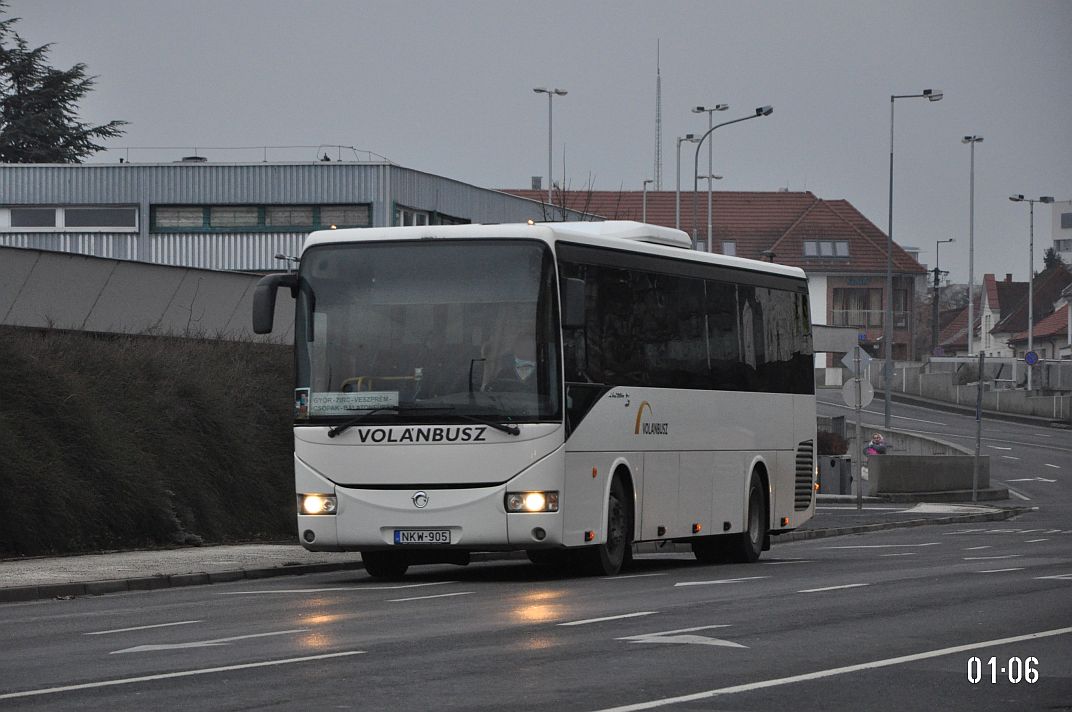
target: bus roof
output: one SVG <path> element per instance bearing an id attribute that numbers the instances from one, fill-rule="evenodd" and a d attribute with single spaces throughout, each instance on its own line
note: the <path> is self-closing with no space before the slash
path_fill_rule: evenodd
<path id="1" fill-rule="evenodd" d="M 684 231 L 635 221 L 616 221 L 442 225 L 375 228 L 356 228 L 323 230 L 311 233 L 304 243 L 303 252 L 313 246 L 323 244 L 402 240 L 462 239 L 537 239 L 550 244 L 561 241 L 715 264 L 737 269 L 774 274 L 803 280 L 807 277 L 801 268 L 738 257 L 691 250 L 691 240 Z"/>

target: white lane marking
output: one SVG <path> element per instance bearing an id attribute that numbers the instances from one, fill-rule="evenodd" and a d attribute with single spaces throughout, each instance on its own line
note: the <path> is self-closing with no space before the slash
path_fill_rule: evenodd
<path id="1" fill-rule="evenodd" d="M 1028 540 L 1024 543 L 1035 543 L 1049 541 L 1049 539 L 1047 538 L 1043 538 L 1039 539 Z"/>
<path id="2" fill-rule="evenodd" d="M 1036 580 L 1061 580 L 1072 581 L 1072 573 L 1065 574 L 1055 575 L 1051 576 L 1035 577 Z"/>
<path id="3" fill-rule="evenodd" d="M 898 557 L 918 555 L 918 552 L 902 552 L 898 553 L 894 553 L 882 554 L 881 553 L 880 558 L 887 557 Z"/>
<path id="4" fill-rule="evenodd" d="M 988 545 L 983 546 L 969 547 L 964 550 L 969 551 L 980 550 L 992 548 L 992 546 Z"/>
<path id="5" fill-rule="evenodd" d="M 1009 479 L 1005 482 L 1032 482 L 1036 481 L 1048 483 L 1055 483 L 1057 480 L 1049 479 L 1045 478 L 1036 476 L 1036 477 L 1025 478 Z"/>
<path id="6" fill-rule="evenodd" d="M 89 689 L 200 675 L 305 662 L 364 654 L 366 651 L 347 651 L 335 653 L 242 664 L 153 675 L 100 681 L 59 687 L 47 688 L 12 693 L 0 694 L 0 700 L 39 696 L 78 690 Z"/>
<path id="7" fill-rule="evenodd" d="M 852 545 L 834 546 L 822 547 L 828 549 L 869 549 L 892 548 L 911 548 L 926 547 L 940 544 L 937 542 L 920 544 L 894 544 L 872 545 Z"/>
<path id="8" fill-rule="evenodd" d="M 458 596 L 469 595 L 476 592 L 468 591 L 470 592 L 458 592 L 425 596 L 396 599 L 391 599 L 387 602 L 403 602 L 433 599 Z"/>
<path id="9" fill-rule="evenodd" d="M 602 580 L 614 581 L 616 580 L 645 577 L 662 576 L 667 575 L 664 573 L 647 573 L 645 574 L 638 574 L 614 576 L 601 577 Z"/>
<path id="10" fill-rule="evenodd" d="M 987 445 L 988 448 L 1005 451 L 1010 451 L 1013 449 L 1010 447 L 999 446 L 993 445 Z"/>
<path id="11" fill-rule="evenodd" d="M 212 647 L 226 645 L 234 641 L 258 638 L 301 633 L 310 630 L 306 628 L 239 636 L 217 639 L 184 643 L 145 645 L 114 651 L 109 654 L 122 654 L 136 652 L 145 652 L 206 647 Z"/>
<path id="12" fill-rule="evenodd" d="M 897 665 L 956 654 L 978 649 L 1068 634 L 1072 632 L 1072 627 L 1067 627 L 1018 636 L 957 646 L 825 670 L 782 678 L 773 679 L 699 692 L 697 693 L 604 709 L 598 712 L 635 712 L 682 703 L 699 701 L 718 696 L 769 688 L 830 677 L 867 670 Z"/>
<path id="13" fill-rule="evenodd" d="M 865 583 L 859 583 L 855 584 L 851 584 L 803 590 L 797 591 L 797 593 L 812 593 L 846 589 L 869 586 L 871 584 Z"/>
<path id="14" fill-rule="evenodd" d="M 759 563 L 766 565 L 776 565 L 793 564 L 810 563 L 814 563 L 814 560 L 783 560 L 779 561 L 763 561 Z"/>
<path id="15" fill-rule="evenodd" d="M 729 647 L 746 649 L 747 646 L 721 639 L 689 634 L 697 631 L 718 628 L 731 627 L 728 625 L 710 625 L 704 626 L 624 637 L 616 639 L 637 643 L 688 644 L 710 645 L 720 647 Z"/>
<path id="16" fill-rule="evenodd" d="M 1010 568 L 990 570 L 982 570 L 975 573 L 998 573 L 1005 572 L 1020 571 L 1024 570 L 1024 567 L 1020 567 L 1018 568 Z"/>
<path id="17" fill-rule="evenodd" d="M 239 591 L 217 592 L 217 595 L 252 595 L 275 594 L 298 594 L 351 591 L 364 591 L 397 590 L 460 583 L 456 581 L 442 581 L 425 583 L 387 586 L 332 587 L 301 589 L 283 589 L 252 591 Z"/>
<path id="18" fill-rule="evenodd" d="M 1056 469 L 1062 469 L 1059 465 L 1047 463 L 1044 463 L 1045 466 Z"/>
<path id="19" fill-rule="evenodd" d="M 1008 490 L 1013 496 L 1021 500 L 1026 501 L 1031 501 L 1031 498 L 1025 495 L 1010 487 Z"/>
<path id="20" fill-rule="evenodd" d="M 102 635 L 160 628 L 200 623 L 204 621 L 200 620 L 191 620 L 189 621 L 183 621 L 151 625 L 133 627 L 100 631 L 90 632 L 85 633 L 82 635 Z"/>
<path id="21" fill-rule="evenodd" d="M 637 617 L 652 615 L 659 613 L 654 611 L 645 611 L 598 618 L 581 620 L 556 624 L 559 626 L 576 626 Z"/>
<path id="22" fill-rule="evenodd" d="M 1019 461 L 1021 458 L 1013 456 L 1005 455 L 1000 456 L 1004 459 L 1014 460 L 1015 461 Z"/>
<path id="23" fill-rule="evenodd" d="M 1018 558 L 1023 555 L 1017 554 L 1013 554 L 1011 555 L 992 556 L 970 557 L 966 557 L 962 560 L 967 561 L 971 561 L 994 560 L 1003 559 Z"/>
<path id="24" fill-rule="evenodd" d="M 747 577 L 728 579 L 716 580 L 683 582 L 675 583 L 675 587 L 710 585 L 738 583 L 746 581 L 770 578 L 769 576 L 756 576 L 752 577 Z"/>

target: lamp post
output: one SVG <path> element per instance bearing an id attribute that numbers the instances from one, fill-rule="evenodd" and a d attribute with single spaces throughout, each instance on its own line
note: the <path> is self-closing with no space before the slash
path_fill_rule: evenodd
<path id="1" fill-rule="evenodd" d="M 1034 320 L 1033 315 L 1034 269 L 1033 246 L 1033 211 L 1035 202 L 1049 204 L 1054 202 L 1054 196 L 1042 196 L 1036 199 L 1028 199 L 1022 194 L 1017 194 L 1009 197 L 1012 202 L 1029 202 L 1030 219 L 1028 290 L 1028 352 L 1033 351 L 1033 332 Z M 1030 392 L 1033 386 L 1032 381 L 1033 366 L 1028 364 L 1026 388 Z"/>
<path id="2" fill-rule="evenodd" d="M 962 143 L 970 145 L 971 152 L 970 167 L 969 226 L 969 273 L 967 346 L 968 356 L 972 356 L 973 350 L 974 324 L 974 204 L 974 158 L 975 144 L 983 141 L 982 137 L 975 135 L 963 137 Z"/>
<path id="3" fill-rule="evenodd" d="M 548 205 L 553 204 L 553 199 L 552 190 L 553 186 L 552 173 L 552 100 L 554 96 L 564 96 L 569 92 L 557 88 L 551 89 L 541 87 L 532 89 L 536 93 L 545 93 L 548 97 Z"/>
<path id="4" fill-rule="evenodd" d="M 711 180 L 709 178 L 708 183 L 707 208 L 707 251 L 712 253 L 713 231 L 712 206 L 713 201 Z M 728 110 L 729 104 L 717 104 L 713 107 L 697 106 L 692 109 L 692 113 L 707 113 L 709 120 L 709 130 L 713 127 L 713 113 Z M 709 143 L 709 157 L 708 174 L 713 174 L 713 143 Z"/>
<path id="5" fill-rule="evenodd" d="M 884 389 L 885 393 L 884 412 L 884 426 L 888 429 L 891 424 L 891 399 L 892 377 L 893 303 L 892 254 L 893 246 L 893 204 L 894 152 L 894 108 L 896 99 L 907 98 L 926 98 L 930 101 L 939 101 L 944 96 L 940 90 L 926 89 L 920 94 L 902 95 L 891 95 L 889 184 L 887 247 L 886 262 L 886 312 L 883 331 L 884 349 Z"/>
<path id="6" fill-rule="evenodd" d="M 697 240 L 697 202 L 698 180 L 698 162 L 699 152 L 703 142 L 717 129 L 728 125 L 744 121 L 761 117 L 768 116 L 773 112 L 773 107 L 769 105 L 755 108 L 754 113 L 740 118 L 718 124 L 713 126 L 699 139 L 695 153 L 693 174 L 694 178 L 693 193 L 693 232 L 692 237 L 694 250 Z"/>
<path id="7" fill-rule="evenodd" d="M 642 222 L 647 223 L 647 214 L 646 210 L 647 204 L 647 191 L 650 184 L 654 183 L 654 179 L 643 179 L 642 204 Z"/>
<path id="8" fill-rule="evenodd" d="M 940 277 L 943 273 L 948 274 L 948 272 L 944 272 L 939 269 L 939 248 L 941 244 L 954 242 L 955 238 L 936 241 L 935 265 L 933 270 L 934 274 L 932 309 L 932 355 L 936 352 L 939 346 L 940 331 L 939 326 L 940 310 L 939 306 L 940 286 Z"/>
<path id="9" fill-rule="evenodd" d="M 696 142 L 697 140 L 693 134 L 690 133 L 683 137 L 676 138 L 676 178 L 675 201 L 675 229 L 680 229 L 680 174 L 681 152 L 681 143 L 686 141 L 691 142 Z"/>

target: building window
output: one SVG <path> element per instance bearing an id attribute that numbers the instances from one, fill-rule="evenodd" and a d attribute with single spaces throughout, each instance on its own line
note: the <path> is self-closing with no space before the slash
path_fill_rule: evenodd
<path id="1" fill-rule="evenodd" d="M 844 258 L 849 258 L 849 241 L 831 241 L 825 240 L 821 241 L 807 240 L 803 244 L 805 257 Z"/>
<path id="2" fill-rule="evenodd" d="M 265 226 L 312 226 L 314 223 L 312 206 L 268 206 L 265 212 Z"/>
<path id="3" fill-rule="evenodd" d="M 64 217 L 64 226 L 68 228 L 136 228 L 136 209 L 120 207 L 98 207 L 76 208 L 69 207 L 63 209 Z"/>
<path id="4" fill-rule="evenodd" d="M 323 206 L 320 208 L 319 227 L 367 227 L 371 226 L 369 205 L 337 205 L 335 206 Z"/>
<path id="5" fill-rule="evenodd" d="M 880 327 L 883 323 L 882 289 L 874 288 L 833 288 L 833 326 L 870 327 Z"/>
<path id="6" fill-rule="evenodd" d="M 395 218 L 394 223 L 397 226 L 417 226 L 428 225 L 430 214 L 426 211 L 422 211 L 400 206 L 396 206 L 394 213 Z"/>
<path id="7" fill-rule="evenodd" d="M 137 230 L 137 207 L 101 206 L 73 206 L 69 207 L 0 207 L 0 230 L 11 231 L 27 230 L 33 232 L 100 232 L 107 231 L 128 232 Z"/>
<path id="8" fill-rule="evenodd" d="M 1061 213 L 1061 229 L 1072 229 L 1072 213 Z"/>
<path id="9" fill-rule="evenodd" d="M 157 228 L 201 228 L 205 226 L 204 209 L 200 207 L 181 207 L 162 206 L 153 208 L 153 225 Z"/>
<path id="10" fill-rule="evenodd" d="M 10 223 L 11 227 L 25 227 L 29 228 L 44 227 L 54 227 L 57 225 L 55 208 L 11 208 L 10 213 Z"/>
<path id="11" fill-rule="evenodd" d="M 1054 247 L 1056 251 L 1061 252 L 1072 252 L 1072 239 L 1058 239 L 1054 241 Z"/>
<path id="12" fill-rule="evenodd" d="M 722 241 L 722 254 L 730 256 L 737 256 L 736 241 Z"/>
<path id="13" fill-rule="evenodd" d="M 219 227 L 233 228 L 238 227 L 248 228 L 257 227 L 262 224 L 259 216 L 260 212 L 257 207 L 237 206 L 215 206 L 210 208 L 209 215 L 209 225 L 214 228 Z"/>
<path id="14" fill-rule="evenodd" d="M 367 204 L 345 205 L 291 205 L 169 206 L 153 206 L 151 230 L 161 232 L 306 232 L 333 227 L 371 227 L 371 207 Z"/>

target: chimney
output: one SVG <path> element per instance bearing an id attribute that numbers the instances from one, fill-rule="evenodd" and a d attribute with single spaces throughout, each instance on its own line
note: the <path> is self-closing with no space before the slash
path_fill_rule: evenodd
<path id="1" fill-rule="evenodd" d="M 1012 275 L 1011 273 L 1007 273 L 1005 279 L 1005 283 L 1010 284 L 1008 283 L 1012 283 Z"/>
<path id="2" fill-rule="evenodd" d="M 537 191 L 542 189 L 542 176 L 531 176 L 531 189 Z"/>

